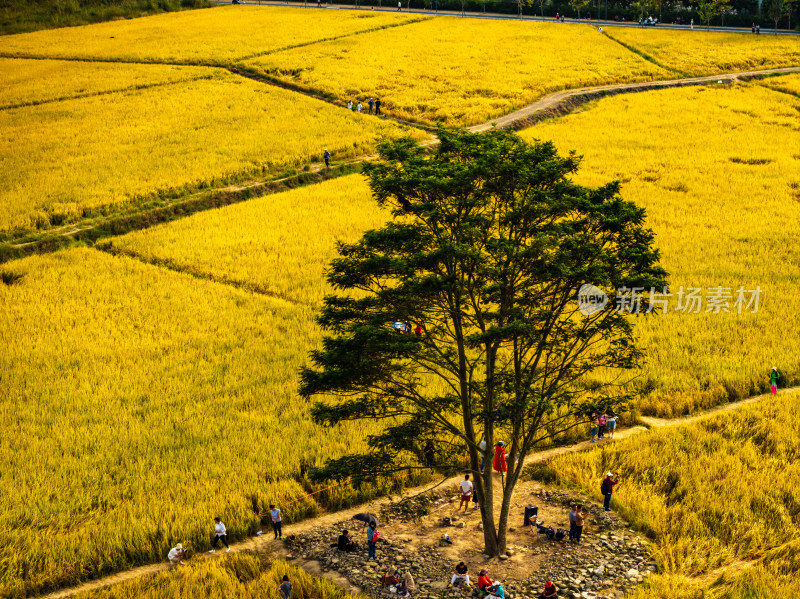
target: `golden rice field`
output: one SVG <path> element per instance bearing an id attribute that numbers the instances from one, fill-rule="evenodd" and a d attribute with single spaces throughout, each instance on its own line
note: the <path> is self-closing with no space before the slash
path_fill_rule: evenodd
<path id="1" fill-rule="evenodd" d="M 199 558 L 188 561 L 186 566 L 170 572 L 163 572 L 151 577 L 136 579 L 101 590 L 77 594 L 76 599 L 161 599 L 165 597 L 183 597 L 196 598 L 221 597 L 243 599 L 280 599 L 279 587 L 285 574 L 293 584 L 292 597 L 296 599 L 342 599 L 361 596 L 349 594 L 328 579 L 311 576 L 301 569 L 290 565 L 281 559 L 267 563 L 263 557 L 248 553 L 234 553 L 210 559 Z"/>
<path id="2" fill-rule="evenodd" d="M 213 79 L 186 81 L 177 84 L 0 111 L 0 159 L 5 167 L 0 170 L 0 230 L 55 224 L 77 218 L 91 209 L 128 202 L 158 193 L 254 175 L 263 175 L 321 160 L 324 147 L 330 149 L 335 162 L 372 152 L 377 137 L 395 137 L 405 130 L 395 124 L 341 110 L 317 100 L 216 70 Z M 412 134 L 422 138 L 425 134 L 415 130 Z"/>
<path id="3" fill-rule="evenodd" d="M 800 297 L 795 290 L 798 271 L 795 237 L 800 225 L 795 196 L 800 179 L 800 158 L 797 141 L 800 136 L 800 99 L 753 84 L 675 89 L 605 98 L 577 113 L 523 131 L 525 138 L 552 139 L 563 152 L 573 148 L 585 158 L 577 180 L 593 185 L 613 179 L 623 180 L 623 196 L 646 208 L 673 292 L 668 314 L 641 318 L 637 329 L 649 361 L 638 384 L 650 392 L 639 406 L 644 412 L 667 416 L 686 413 L 755 391 L 751 384 L 766 391 L 768 371 L 776 365 L 786 373 L 796 373 L 800 367 L 800 349 L 793 339 L 800 330 Z M 677 312 L 679 288 L 702 288 L 704 297 L 714 287 L 731 288 L 726 314 L 704 300 L 698 314 Z M 762 289 L 757 313 L 736 313 L 736 290 Z"/>
<path id="4" fill-rule="evenodd" d="M 621 482 L 615 489 L 612 506 L 637 528 L 651 535 L 660 574 L 649 577 L 646 585 L 631 595 L 637 599 L 697 598 L 745 598 L 780 599 L 797 596 L 800 586 L 796 573 L 800 562 L 799 516 L 800 492 L 796 484 L 800 471 L 800 423 L 796 415 L 800 401 L 800 394 L 795 392 L 751 405 L 740 410 L 706 418 L 691 424 L 659 429 L 589 451 L 562 456 L 550 462 L 545 471 L 560 484 L 579 487 L 599 498 L 599 484 L 605 471 L 619 473 Z M 728 574 L 721 571 L 724 566 L 733 566 Z"/>
<path id="5" fill-rule="evenodd" d="M 791 75 L 785 75 L 777 77 L 771 77 L 763 80 L 761 84 L 770 88 L 800 97 L 800 74 L 793 74 Z"/>
<path id="6" fill-rule="evenodd" d="M 315 307 L 321 306 L 322 298 L 333 291 L 322 274 L 336 254 L 336 241 L 355 242 L 365 230 L 379 227 L 391 216 L 376 207 L 365 179 L 360 175 L 351 175 L 282 193 L 267 196 L 219 209 L 202 212 L 185 219 L 114 239 L 109 242 L 114 251 L 135 255 L 147 261 L 254 290 L 259 292 Z"/>
<path id="7" fill-rule="evenodd" d="M 32 59 L 12 59 L 0 58 L 0 76 L 3 80 L 3 85 L 0 89 L 0 109 L 17 106 L 43 103 L 66 99 L 132 89 L 137 89 L 204 78 L 213 77 L 216 71 L 205 68 L 168 65 L 121 65 L 110 63 Z"/>
<path id="8" fill-rule="evenodd" d="M 609 27 L 603 29 L 609 37 L 639 52 L 665 67 L 687 75 L 702 75 L 795 66 L 800 65 L 800 39 L 796 36 L 780 36 L 768 35 L 766 31 L 757 36 L 738 33 L 708 32 L 697 27 L 694 31 L 673 31 L 655 28 Z"/>
<path id="9" fill-rule="evenodd" d="M 600 84 L 670 78 L 673 74 L 654 65 L 597 32 L 596 28 L 513 21 L 489 21 L 443 17 L 391 29 L 338 39 L 258 57 L 243 64 L 251 70 L 275 76 L 299 86 L 364 103 L 370 97 L 380 97 L 383 110 L 394 115 L 429 123 L 438 122 L 465 125 L 483 122 L 521 107 L 552 91 Z"/>
<path id="10" fill-rule="evenodd" d="M 64 58 L 78 58 L 141 62 L 166 62 L 196 64 L 228 65 L 237 60 L 283 49 L 415 21 L 422 17 L 403 14 L 344 11 L 321 11 L 313 13 L 295 8 L 244 6 L 222 6 L 211 9 L 167 13 L 149 17 L 6 36 L 0 37 L 0 56 Z"/>
<path id="11" fill-rule="evenodd" d="M 310 309 L 95 250 L 81 248 L 16 261 L 1 268 L 22 277 L 12 285 L 0 284 L 0 406 L 5 432 L 0 437 L 0 462 L 13 479 L 0 496 L 0 518 L 8 523 L 0 553 L 0 597 L 18 597 L 68 585 L 137 564 L 161 561 L 175 541 L 187 543 L 195 552 L 207 549 L 215 515 L 223 518 L 233 541 L 262 528 L 260 515 L 271 502 L 282 505 L 287 522 L 315 513 L 321 505 L 337 507 L 354 499 L 353 491 L 343 486 L 290 504 L 308 491 L 300 476 L 302 467 L 351 449 L 368 432 L 361 424 L 323 430 L 310 422 L 307 403 L 297 398 L 297 371 L 320 339 Z M 366 497 L 386 490 L 383 482 L 361 492 Z"/>

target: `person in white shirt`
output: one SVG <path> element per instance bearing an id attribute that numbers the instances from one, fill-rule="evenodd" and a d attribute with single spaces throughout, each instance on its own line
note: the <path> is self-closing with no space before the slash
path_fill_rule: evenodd
<path id="1" fill-rule="evenodd" d="M 208 553 L 214 553 L 217 545 L 220 540 L 226 546 L 226 552 L 230 552 L 230 549 L 227 538 L 226 529 L 225 525 L 221 521 L 221 519 L 217 517 L 218 518 L 214 518 L 215 524 L 215 536 L 212 544 L 212 548 Z"/>
<path id="2" fill-rule="evenodd" d="M 270 513 L 275 539 L 279 539 L 282 533 L 281 528 L 281 522 L 282 522 L 280 509 L 273 504 L 270 507 Z"/>
<path id="3" fill-rule="evenodd" d="M 459 506 L 458 511 L 460 510 L 462 505 L 464 506 L 464 512 L 466 513 L 470 502 L 472 498 L 473 490 L 473 483 L 469 480 L 470 476 L 469 474 L 465 474 L 465 478 L 459 485 L 461 493 L 461 498 Z"/>
<path id="4" fill-rule="evenodd" d="M 185 563 L 181 560 L 185 554 L 182 544 L 178 543 L 177 545 L 170 550 L 167 557 L 170 563 L 170 569 L 179 565 L 183 565 Z"/>

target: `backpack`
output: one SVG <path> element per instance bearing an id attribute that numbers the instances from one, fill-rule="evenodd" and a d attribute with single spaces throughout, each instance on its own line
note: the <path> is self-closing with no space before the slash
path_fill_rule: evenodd
<path id="1" fill-rule="evenodd" d="M 608 489 L 608 480 L 607 478 L 602 481 L 600 489 L 602 494 L 605 495 L 609 492 Z"/>
<path id="2" fill-rule="evenodd" d="M 567 530 L 563 529 L 560 528 L 556 530 L 555 536 L 555 540 L 560 541 L 564 539 L 567 534 Z"/>

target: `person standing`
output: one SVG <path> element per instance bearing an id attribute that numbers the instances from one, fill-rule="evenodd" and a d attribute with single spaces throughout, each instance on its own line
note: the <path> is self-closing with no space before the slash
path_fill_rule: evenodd
<path id="1" fill-rule="evenodd" d="M 693 30 L 694 21 L 693 18 L 690 21 L 690 29 Z"/>
<path id="2" fill-rule="evenodd" d="M 577 505 L 572 505 L 568 516 L 570 524 L 569 537 L 570 541 L 574 541 L 576 533 L 576 521 Z"/>
<path id="3" fill-rule="evenodd" d="M 208 553 L 214 553 L 218 543 L 222 540 L 222 542 L 226 548 L 226 552 L 230 551 L 226 532 L 226 528 L 219 517 L 214 518 L 215 526 L 215 536 L 212 544 L 212 548 Z"/>
<path id="4" fill-rule="evenodd" d="M 596 444 L 597 440 L 598 428 L 596 425 L 592 427 L 591 432 L 591 442 Z"/>
<path id="5" fill-rule="evenodd" d="M 430 468 L 434 468 L 435 458 L 435 449 L 432 441 L 428 440 L 424 449 L 424 453 L 425 465 Z"/>
<path id="6" fill-rule="evenodd" d="M 760 24 L 756 24 L 756 34 L 760 34 Z"/>
<path id="7" fill-rule="evenodd" d="M 485 460 L 487 444 L 485 439 L 482 439 L 478 446 L 478 449 L 481 456 L 480 472 L 483 473 L 485 464 Z"/>
<path id="8" fill-rule="evenodd" d="M 326 148 L 323 155 L 326 168 L 329 168 L 329 164 L 331 156 L 330 152 Z"/>
<path id="9" fill-rule="evenodd" d="M 292 595 L 292 585 L 289 579 L 288 575 L 283 575 L 282 583 L 279 588 L 281 595 L 282 599 L 291 599 Z"/>
<path id="10" fill-rule="evenodd" d="M 375 101 L 371 96 L 368 100 L 368 104 L 369 114 L 372 114 L 375 102 Z"/>
<path id="11" fill-rule="evenodd" d="M 367 536 L 368 556 L 368 561 L 376 558 L 376 543 L 378 536 L 377 530 L 377 526 L 370 523 L 367 527 L 366 532 Z"/>
<path id="12" fill-rule="evenodd" d="M 581 505 L 576 505 L 575 522 L 575 534 L 574 539 L 577 544 L 581 544 L 581 539 L 582 533 L 586 518 L 586 514 L 584 513 Z"/>
<path id="13" fill-rule="evenodd" d="M 507 472 L 507 468 L 504 441 L 499 441 L 496 445 L 494 461 L 493 462 L 493 469 L 497 472 L 501 474 Z"/>
<path id="14" fill-rule="evenodd" d="M 176 567 L 180 565 L 184 565 L 182 558 L 184 557 L 185 553 L 181 543 L 179 543 L 170 550 L 167 557 L 170 563 L 170 569 Z"/>
<path id="15" fill-rule="evenodd" d="M 598 418 L 598 439 L 604 438 L 605 434 L 607 419 L 605 413 L 601 413 Z"/>
<path id="16" fill-rule="evenodd" d="M 604 496 L 604 511 L 610 511 L 610 504 L 611 498 L 613 491 L 614 486 L 619 483 L 619 478 L 612 480 L 613 473 L 608 472 L 601 486 L 601 491 Z"/>
<path id="17" fill-rule="evenodd" d="M 609 438 L 612 439 L 614 438 L 614 434 L 616 427 L 617 422 L 617 418 L 616 414 L 612 411 L 610 415 L 608 416 L 607 421 L 607 427 L 609 434 Z"/>
<path id="18" fill-rule="evenodd" d="M 780 378 L 780 374 L 774 365 L 770 374 L 770 378 L 771 392 L 773 395 L 777 393 L 778 382 Z"/>
<path id="19" fill-rule="evenodd" d="M 398 9 L 396 10 L 401 11 L 401 7 L 402 5 L 400 0 L 398 2 Z"/>
<path id="20" fill-rule="evenodd" d="M 363 106 L 360 101 L 359 101 L 357 105 L 357 112 L 362 114 Z"/>
<path id="21" fill-rule="evenodd" d="M 272 521 L 273 530 L 275 535 L 274 539 L 279 539 L 282 533 L 281 526 L 282 520 L 281 515 L 281 511 L 274 504 L 270 504 L 270 514 Z"/>
<path id="22" fill-rule="evenodd" d="M 353 110 L 353 104 L 352 100 L 349 100 L 347 104 L 347 109 L 351 111 Z"/>
<path id="23" fill-rule="evenodd" d="M 458 507 L 457 512 L 460 511 L 462 504 L 464 507 L 464 513 L 466 513 L 474 491 L 473 484 L 470 480 L 470 475 L 466 474 L 464 480 L 460 482 L 459 486 L 461 493 L 459 508 Z"/>
<path id="24" fill-rule="evenodd" d="M 381 103 L 380 99 L 376 99 L 375 102 L 375 115 L 380 115 L 381 113 L 380 109 Z"/>

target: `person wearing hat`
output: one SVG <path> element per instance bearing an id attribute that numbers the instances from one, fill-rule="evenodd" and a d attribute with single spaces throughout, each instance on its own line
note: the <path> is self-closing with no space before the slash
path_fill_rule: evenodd
<path id="1" fill-rule="evenodd" d="M 610 511 L 610 503 L 614 485 L 619 484 L 619 476 L 616 480 L 612 480 L 613 473 L 607 472 L 606 476 L 601 486 L 601 491 L 604 496 L 604 511 Z"/>
<path id="2" fill-rule="evenodd" d="M 325 148 L 323 156 L 326 168 L 329 168 L 329 164 L 331 156 L 331 153 L 327 150 L 329 149 Z"/>
<path id="3" fill-rule="evenodd" d="M 776 366 L 773 366 L 770 375 L 771 393 L 776 395 L 777 391 L 777 385 L 780 378 L 780 374 L 778 371 Z"/>
<path id="4" fill-rule="evenodd" d="M 494 583 L 489 576 L 488 570 L 482 569 L 479 574 L 478 583 L 478 588 L 482 595 L 482 596 L 486 596 L 488 592 L 488 588 Z"/>
<path id="5" fill-rule="evenodd" d="M 170 550 L 167 557 L 170 563 L 170 569 L 179 565 L 184 565 L 182 558 L 184 557 L 185 553 L 181 543 L 179 543 Z"/>
<path id="6" fill-rule="evenodd" d="M 540 596 L 543 599 L 558 599 L 558 590 L 555 584 L 551 581 L 547 581 L 544 590 Z"/>
<path id="7" fill-rule="evenodd" d="M 503 441 L 498 441 L 496 445 L 494 461 L 493 462 L 493 469 L 497 472 L 501 474 L 507 472 L 507 468 L 505 452 L 505 446 Z"/>
<path id="8" fill-rule="evenodd" d="M 487 598 L 491 597 L 495 599 L 505 599 L 505 593 L 502 584 L 498 581 L 494 581 L 492 585 L 488 587 L 488 593 Z"/>

